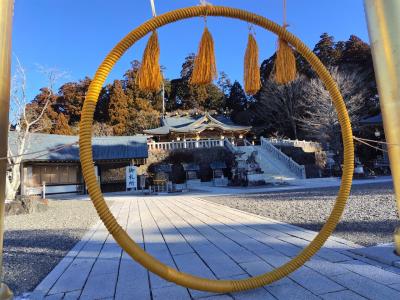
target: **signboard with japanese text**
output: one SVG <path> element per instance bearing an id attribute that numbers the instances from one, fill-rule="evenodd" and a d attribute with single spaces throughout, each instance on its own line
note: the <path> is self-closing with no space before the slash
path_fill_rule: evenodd
<path id="1" fill-rule="evenodd" d="M 130 166 L 126 167 L 126 189 L 137 189 L 137 170 L 135 166 Z"/>

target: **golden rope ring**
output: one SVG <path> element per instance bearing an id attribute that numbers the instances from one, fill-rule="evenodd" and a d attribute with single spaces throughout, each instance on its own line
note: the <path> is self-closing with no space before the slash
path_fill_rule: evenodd
<path id="1" fill-rule="evenodd" d="M 212 292 L 218 292 L 222 293 L 240 291 L 256 288 L 269 284 L 284 277 L 299 268 L 319 250 L 334 230 L 343 212 L 351 188 L 354 165 L 354 151 L 351 126 L 347 111 L 342 97 L 336 83 L 322 63 L 304 43 L 298 38 L 279 25 L 261 16 L 239 9 L 217 6 L 196 6 L 176 10 L 156 17 L 144 23 L 132 31 L 118 43 L 107 56 L 98 69 L 90 86 L 83 107 L 79 132 L 80 156 L 83 174 L 92 201 L 100 217 L 108 230 L 117 242 L 131 257 L 150 271 L 167 280 L 188 288 Z M 331 213 L 322 229 L 310 244 L 289 262 L 267 273 L 247 279 L 239 280 L 213 280 L 199 277 L 179 271 L 164 264 L 145 252 L 142 248 L 133 241 L 117 222 L 105 202 L 93 168 L 92 143 L 92 126 L 94 113 L 99 94 L 107 76 L 115 64 L 132 45 L 147 34 L 165 25 L 181 20 L 201 16 L 206 13 L 210 16 L 222 16 L 246 21 L 264 28 L 276 34 L 291 44 L 311 65 L 325 85 L 331 96 L 338 115 L 344 147 L 344 163 L 342 179 L 336 202 Z"/>

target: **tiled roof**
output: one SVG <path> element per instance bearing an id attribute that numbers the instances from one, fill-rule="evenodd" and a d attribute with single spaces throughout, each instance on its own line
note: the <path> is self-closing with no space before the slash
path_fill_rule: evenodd
<path id="1" fill-rule="evenodd" d="M 70 146 L 63 146 L 72 144 L 78 142 L 78 136 L 69 136 L 38 133 L 31 133 L 27 141 L 28 145 L 26 152 L 31 153 L 24 156 L 24 161 L 79 161 L 79 145 L 75 144 Z M 142 134 L 137 136 L 118 136 L 96 137 L 92 137 L 93 151 L 93 160 L 110 160 L 123 159 L 144 158 L 148 158 L 147 137 Z M 9 137 L 11 150 L 15 153 L 17 139 L 16 131 L 9 131 Z M 59 150 L 52 151 L 57 148 Z"/>
<path id="2" fill-rule="evenodd" d="M 375 116 L 366 118 L 361 120 L 360 123 L 364 125 L 376 125 L 383 124 L 382 115 L 380 114 Z"/>
<path id="3" fill-rule="evenodd" d="M 166 135 L 172 132 L 181 133 L 199 133 L 205 130 L 210 129 L 219 128 L 224 131 L 241 132 L 246 132 L 250 131 L 251 127 L 247 126 L 241 126 L 235 125 L 230 121 L 226 118 L 218 119 L 207 113 L 203 116 L 200 116 L 196 118 L 186 117 L 167 117 L 162 120 L 162 126 L 154 129 L 144 130 L 144 133 L 151 135 Z"/>

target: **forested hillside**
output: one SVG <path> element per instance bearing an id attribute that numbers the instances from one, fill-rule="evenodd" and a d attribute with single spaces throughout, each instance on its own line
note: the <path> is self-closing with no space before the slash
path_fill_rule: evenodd
<path id="1" fill-rule="evenodd" d="M 258 94 L 250 97 L 246 95 L 239 81 L 231 81 L 226 73 L 220 70 L 219 77 L 214 84 L 203 86 L 190 85 L 189 81 L 193 68 L 194 54 L 189 54 L 183 62 L 179 79 L 164 79 L 166 107 L 168 113 L 196 110 L 205 111 L 214 111 L 227 114 L 237 123 L 253 126 L 255 135 L 273 135 L 285 137 L 317 140 L 324 143 L 336 143 L 339 128 L 334 109 L 325 89 L 303 58 L 297 55 L 298 78 L 288 85 L 276 85 L 272 79 L 275 55 L 264 60 L 261 66 L 262 88 Z M 362 117 L 379 113 L 379 106 L 369 45 L 353 35 L 346 41 L 336 41 L 325 32 L 312 50 L 329 69 L 340 87 L 347 105 L 355 128 Z M 158 127 L 162 106 L 162 93 L 146 93 L 139 90 L 136 81 L 140 61 L 133 61 L 121 80 L 116 80 L 102 89 L 95 115 L 94 134 L 99 135 L 130 135 L 141 133 L 143 129 Z M 51 101 L 41 121 L 42 131 L 57 134 L 77 134 L 83 100 L 91 80 L 88 76 L 76 82 L 69 82 L 62 85 L 56 95 L 51 96 Z M 43 105 L 43 99 L 47 99 L 49 91 L 43 88 L 28 107 L 30 111 L 40 110 Z"/>

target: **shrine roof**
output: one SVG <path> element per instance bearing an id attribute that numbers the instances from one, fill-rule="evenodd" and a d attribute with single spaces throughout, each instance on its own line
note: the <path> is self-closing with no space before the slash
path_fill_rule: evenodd
<path id="1" fill-rule="evenodd" d="M 154 129 L 144 130 L 144 134 L 155 135 L 167 135 L 171 133 L 194 134 L 200 133 L 208 129 L 212 130 L 217 128 L 225 132 L 236 132 L 245 133 L 251 130 L 251 126 L 243 126 L 235 125 L 231 120 L 227 118 L 222 116 L 216 117 L 212 116 L 208 113 L 205 113 L 204 115 L 196 117 L 164 117 L 161 121 L 162 126 Z"/>
<path id="2" fill-rule="evenodd" d="M 26 152 L 22 161 L 79 161 L 79 151 L 78 136 L 73 136 L 39 133 L 30 133 L 26 141 L 27 145 Z M 143 135 L 138 135 L 134 136 L 112 136 L 92 137 L 93 160 L 114 160 L 123 159 L 148 158 L 147 141 L 147 137 Z M 18 139 L 18 133 L 15 131 L 9 131 L 9 142 L 10 148 L 13 154 L 17 153 L 18 143 L 21 143 Z"/>

